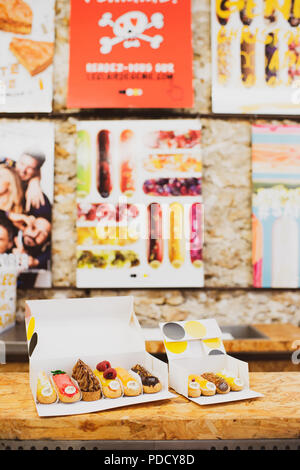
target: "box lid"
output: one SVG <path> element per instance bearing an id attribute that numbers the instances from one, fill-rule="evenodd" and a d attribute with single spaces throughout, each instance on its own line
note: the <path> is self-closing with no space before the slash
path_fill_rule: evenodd
<path id="1" fill-rule="evenodd" d="M 26 302 L 26 324 L 28 348 L 30 361 L 36 360 L 79 356 L 83 353 L 87 355 L 145 351 L 145 342 L 141 328 L 134 313 L 133 296 L 117 296 L 115 297 L 104 297 L 44 300 L 31 300 Z"/>
<path id="2" fill-rule="evenodd" d="M 186 357 L 192 357 L 210 355 L 226 354 L 226 352 L 221 337 L 222 333 L 215 319 L 206 319 L 204 320 L 191 320 L 185 321 L 160 323 L 160 326 L 163 336 L 164 343 L 167 355 L 169 360 Z"/>

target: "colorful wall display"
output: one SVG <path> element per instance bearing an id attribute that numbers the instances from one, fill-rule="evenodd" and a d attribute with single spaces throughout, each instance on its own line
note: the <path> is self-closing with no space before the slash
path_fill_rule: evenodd
<path id="1" fill-rule="evenodd" d="M 121 2 L 117 0 L 104 1 L 90 0 L 71 0 L 70 43 L 70 64 L 68 98 L 68 107 L 85 108 L 160 108 L 193 107 L 192 66 L 193 56 L 191 30 L 191 0 L 151 0 L 146 2 L 142 0 L 125 0 Z"/>
<path id="2" fill-rule="evenodd" d="M 190 119 L 178 120 L 81 121 L 77 127 L 77 287 L 132 287 L 203 286 L 203 260 L 202 256 L 203 238 L 202 170 L 201 153 L 201 125 L 199 120 Z"/>
<path id="3" fill-rule="evenodd" d="M 300 111 L 300 1 L 292 0 L 275 1 L 271 0 L 243 0 L 239 2 L 232 0 L 214 0 L 212 11 L 212 100 L 213 112 L 222 113 L 238 113 L 283 114 L 298 115 Z"/>
<path id="4" fill-rule="evenodd" d="M 1 51 L 0 60 L 0 112 L 52 112 L 52 93 L 54 42 L 54 0 L 43 1 L 37 0 L 0 0 L 0 47 Z"/>
<path id="5" fill-rule="evenodd" d="M 253 238 L 253 286 L 258 288 L 262 287 L 283 288 L 298 288 L 300 284 L 300 159 L 300 126 L 296 125 L 286 126 L 258 125 L 252 128 L 253 193 L 253 212 L 252 216 Z"/>
<path id="6" fill-rule="evenodd" d="M 18 287 L 51 287 L 51 240 L 54 164 L 54 127 L 52 123 L 31 121 L 11 122 L 0 125 L 0 139 L 1 143 L 0 156 L 0 254 L 9 253 L 20 255 L 24 254 L 28 256 L 28 270 L 20 274 L 18 278 Z"/>

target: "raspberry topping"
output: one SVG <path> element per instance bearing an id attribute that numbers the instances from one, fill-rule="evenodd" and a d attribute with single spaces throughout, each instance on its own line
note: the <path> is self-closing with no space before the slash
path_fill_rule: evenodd
<path id="1" fill-rule="evenodd" d="M 117 374 L 116 370 L 113 368 L 109 368 L 105 370 L 103 374 L 103 377 L 108 380 L 114 380 L 116 378 Z"/>
<path id="2" fill-rule="evenodd" d="M 103 361 L 99 363 L 98 363 L 96 367 L 96 369 L 101 372 L 107 371 L 106 370 L 111 368 L 111 364 L 107 361 Z"/>

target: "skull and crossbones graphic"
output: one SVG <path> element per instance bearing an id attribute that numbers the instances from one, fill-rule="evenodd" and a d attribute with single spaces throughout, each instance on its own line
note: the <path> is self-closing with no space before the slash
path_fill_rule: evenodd
<path id="1" fill-rule="evenodd" d="M 108 12 L 103 14 L 98 23 L 100 27 L 111 26 L 115 37 L 110 37 L 104 36 L 99 41 L 101 46 L 99 51 L 103 54 L 107 54 L 111 52 L 113 46 L 120 43 L 123 43 L 124 48 L 136 47 L 140 47 L 141 40 L 148 42 L 153 49 L 158 49 L 164 38 L 159 34 L 152 36 L 145 34 L 145 31 L 153 27 L 160 30 L 164 25 L 164 16 L 160 13 L 153 13 L 149 22 L 147 15 L 139 11 L 132 11 L 122 15 L 114 21 L 112 19 L 112 14 Z"/>

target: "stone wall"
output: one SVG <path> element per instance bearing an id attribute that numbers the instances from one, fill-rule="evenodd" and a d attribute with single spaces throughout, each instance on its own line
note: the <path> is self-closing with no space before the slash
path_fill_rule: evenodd
<path id="1" fill-rule="evenodd" d="M 69 0 L 56 0 L 56 49 L 54 65 L 54 110 L 49 119 L 55 120 L 56 132 L 55 181 L 52 261 L 53 267 L 53 289 L 18 291 L 18 318 L 22 320 L 24 313 L 24 301 L 29 298 L 48 298 L 130 294 L 135 296 L 136 313 L 144 326 L 156 326 L 159 320 L 214 317 L 222 324 L 285 322 L 300 323 L 300 294 L 298 290 L 251 290 L 251 151 L 250 132 L 253 119 L 245 117 L 227 118 L 211 115 L 210 56 L 210 0 L 193 0 L 194 87 L 195 93 L 195 107 L 190 110 L 173 110 L 169 117 L 196 114 L 201 118 L 203 130 L 203 191 L 205 207 L 205 289 L 94 290 L 75 289 L 75 248 L 76 244 L 75 221 L 75 187 L 76 183 L 75 152 L 75 123 L 84 114 L 76 110 L 66 110 L 66 101 L 68 66 L 68 47 Z M 152 117 L 150 112 L 116 110 L 112 117 Z M 96 119 L 111 117 L 108 110 L 98 110 L 88 115 Z"/>

